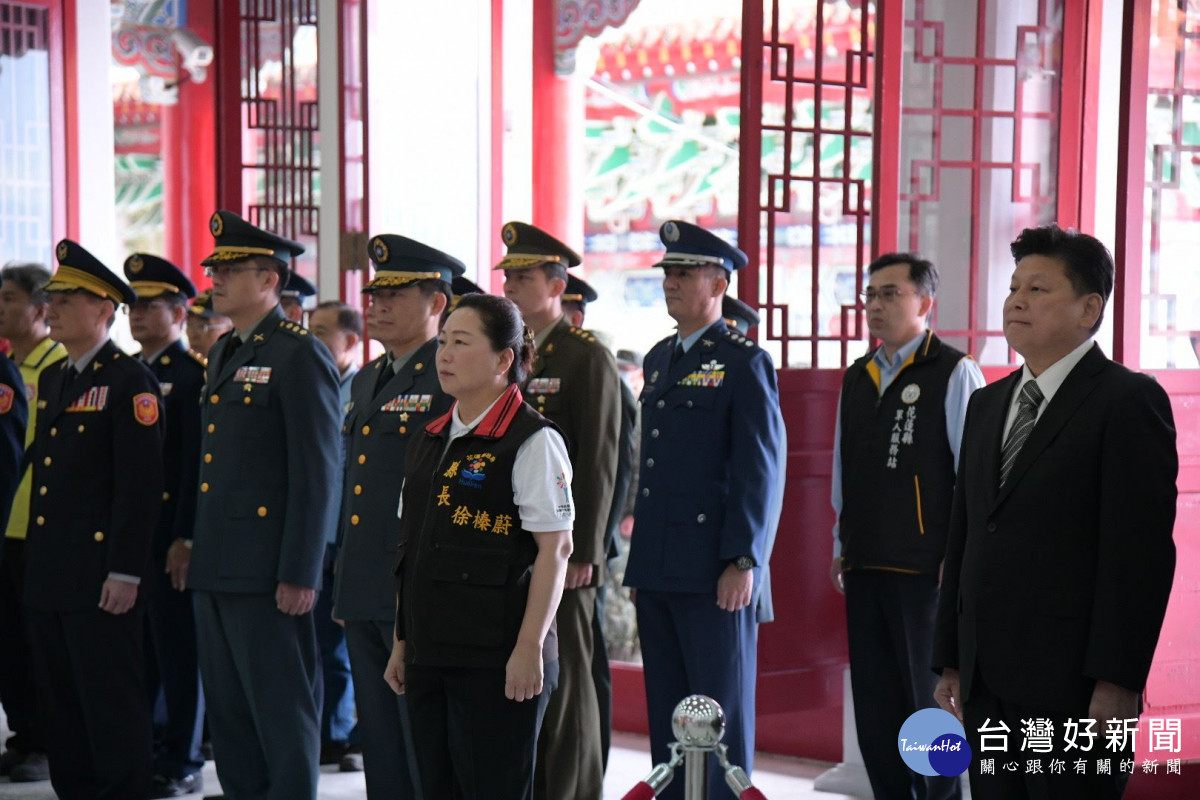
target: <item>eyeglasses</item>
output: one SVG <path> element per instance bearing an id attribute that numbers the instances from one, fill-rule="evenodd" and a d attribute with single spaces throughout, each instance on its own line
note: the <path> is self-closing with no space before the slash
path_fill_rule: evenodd
<path id="1" fill-rule="evenodd" d="M 268 268 L 260 266 L 240 266 L 228 264 L 205 266 L 205 275 L 210 278 L 219 277 L 223 279 L 227 279 L 233 275 L 251 271 L 264 271 Z"/>
<path id="2" fill-rule="evenodd" d="M 884 303 L 890 303 L 895 301 L 898 297 L 916 294 L 914 291 L 905 291 L 892 286 L 888 286 L 881 289 L 869 288 L 860 293 L 860 297 L 867 303 L 871 303 L 877 299 Z"/>

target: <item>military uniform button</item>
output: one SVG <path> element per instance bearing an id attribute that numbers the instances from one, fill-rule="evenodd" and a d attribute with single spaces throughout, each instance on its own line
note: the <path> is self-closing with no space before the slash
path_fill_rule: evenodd
<path id="1" fill-rule="evenodd" d="M 170 496 L 169 492 L 164 491 L 162 496 L 163 502 L 168 501 L 170 500 Z"/>
<path id="2" fill-rule="evenodd" d="M 464 581 L 468 581 L 470 576 L 468 575 L 470 574 L 465 572 L 461 574 L 461 579 Z"/>
<path id="3" fill-rule="evenodd" d="M 215 426 L 216 427 L 214 423 L 209 423 L 207 427 L 207 432 L 212 434 L 215 430 Z"/>
<path id="4" fill-rule="evenodd" d="M 50 430 L 50 435 L 53 437 L 57 436 L 57 428 L 53 426 Z"/>
<path id="5" fill-rule="evenodd" d="M 650 433 L 651 437 L 654 438 L 658 438 L 660 433 L 658 429 L 652 429 Z"/>
<path id="6" fill-rule="evenodd" d="M 360 520 L 359 515 L 355 514 L 350 517 L 350 521 L 352 525 L 357 526 Z"/>
<path id="7" fill-rule="evenodd" d="M 213 458 L 211 453 L 206 453 L 204 457 L 204 461 L 206 464 L 212 462 Z"/>
<path id="8" fill-rule="evenodd" d="M 39 495 L 44 496 L 47 494 L 48 488 L 44 485 L 39 488 Z"/>
<path id="9" fill-rule="evenodd" d="M 85 426 L 81 424 L 82 425 L 79 425 L 77 429 L 78 433 L 82 433 L 85 432 Z"/>
<path id="10" fill-rule="evenodd" d="M 655 463 L 655 462 L 653 458 L 648 458 L 646 461 L 646 466 L 652 469 Z"/>
<path id="11" fill-rule="evenodd" d="M 258 517 L 266 517 L 268 513 L 268 509 L 264 506 L 260 506 L 257 510 Z"/>
<path id="12" fill-rule="evenodd" d="M 996 531 L 997 527 L 996 523 L 992 522 L 989 522 L 986 527 L 987 532 L 991 533 Z"/>
<path id="13" fill-rule="evenodd" d="M 698 515 L 696 519 L 697 523 L 704 523 L 706 520 L 706 515 L 702 513 Z"/>
<path id="14" fill-rule="evenodd" d="M 209 485 L 207 482 L 203 482 L 200 487 L 201 492 L 206 494 L 209 490 Z"/>
<path id="15" fill-rule="evenodd" d="M 219 401 L 219 395 L 215 394 L 213 394 L 210 398 L 210 403 L 213 404 L 217 404 Z"/>
<path id="16" fill-rule="evenodd" d="M 105 537 L 104 533 L 100 531 L 96 531 L 93 536 L 94 540 L 99 543 L 99 542 L 103 542 Z"/>
<path id="17" fill-rule="evenodd" d="M 39 515 L 36 519 L 36 522 L 38 526 L 42 526 L 45 524 L 45 520 L 44 516 Z"/>
<path id="18" fill-rule="evenodd" d="M 657 401 L 656 406 L 657 408 L 661 409 L 665 407 L 665 401 L 661 399 Z"/>
<path id="19" fill-rule="evenodd" d="M 689 400 L 685 403 L 687 408 L 692 408 L 694 405 L 693 401 Z"/>
<path id="20" fill-rule="evenodd" d="M 249 395 L 245 396 L 243 400 L 244 404 L 251 404 L 252 400 L 252 399 Z"/>
<path id="21" fill-rule="evenodd" d="M 399 427 L 398 432 L 402 434 L 406 434 L 407 430 L 406 426 L 401 426 Z"/>
<path id="22" fill-rule="evenodd" d="M 644 497 L 648 497 L 651 491 L 647 488 L 643 488 L 641 491 L 642 496 Z"/>
<path id="23" fill-rule="evenodd" d="M 357 495 L 361 495 L 362 493 L 362 486 L 360 485 L 355 485 L 354 490 L 354 494 Z"/>
<path id="24" fill-rule="evenodd" d="M 545 411 L 545 407 L 541 405 L 539 405 L 538 408 L 539 413 L 541 413 Z"/>
<path id="25" fill-rule="evenodd" d="M 52 465 L 52 458 L 48 456 L 46 457 L 45 457 L 43 462 L 44 466 L 48 467 Z"/>
<path id="26" fill-rule="evenodd" d="M 365 454 L 360 454 L 358 457 L 357 461 L 360 465 L 365 464 L 367 459 Z"/>
<path id="27" fill-rule="evenodd" d="M 364 436 L 369 435 L 370 431 L 371 430 L 369 425 L 364 425 L 362 428 L 362 433 Z"/>

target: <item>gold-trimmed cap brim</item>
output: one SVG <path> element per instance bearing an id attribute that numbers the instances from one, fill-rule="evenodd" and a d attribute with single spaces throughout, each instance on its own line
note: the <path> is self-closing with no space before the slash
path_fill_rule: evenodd
<path id="1" fill-rule="evenodd" d="M 65 265 L 60 264 L 50 281 L 45 287 L 45 291 L 52 293 L 83 290 L 102 298 L 111 300 L 119 305 L 125 302 L 124 293 L 119 289 L 87 272 Z"/>
<path id="2" fill-rule="evenodd" d="M 265 248 L 233 246 L 217 246 L 210 255 L 201 262 L 202 267 L 221 263 L 241 261 L 257 256 L 267 256 L 285 262 L 290 258 L 290 253 L 279 254 L 276 250 Z"/>
<path id="3" fill-rule="evenodd" d="M 154 281 L 134 281 L 129 284 L 139 298 L 152 298 L 159 297 L 166 294 L 181 294 L 180 288 L 170 283 Z"/>
<path id="4" fill-rule="evenodd" d="M 549 263 L 563 263 L 563 258 L 557 255 L 521 253 L 508 253 L 492 270 L 521 269 L 530 268 Z"/>
<path id="5" fill-rule="evenodd" d="M 377 290 L 402 288 L 418 281 L 427 279 L 446 280 L 445 276 L 442 272 L 434 271 L 405 271 L 381 270 L 376 272 L 369 283 L 362 289 L 362 293 L 370 293 Z"/>

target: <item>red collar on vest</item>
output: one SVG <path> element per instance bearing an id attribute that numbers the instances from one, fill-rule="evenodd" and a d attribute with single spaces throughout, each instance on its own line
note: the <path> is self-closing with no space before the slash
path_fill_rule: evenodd
<path id="1" fill-rule="evenodd" d="M 522 394 L 517 384 L 511 384 L 476 427 L 473 435 L 485 438 L 497 439 L 504 435 L 523 402 Z M 442 433 L 450 423 L 454 410 L 458 405 L 457 400 L 451 410 L 427 425 L 426 429 L 429 433 L 437 435 Z"/>

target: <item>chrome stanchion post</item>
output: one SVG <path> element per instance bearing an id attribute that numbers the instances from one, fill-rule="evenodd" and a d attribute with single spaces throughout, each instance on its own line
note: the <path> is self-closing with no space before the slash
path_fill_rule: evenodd
<path id="1" fill-rule="evenodd" d="M 676 706 L 672 721 L 673 732 L 684 754 L 685 773 L 684 800 L 707 800 L 707 757 L 718 746 L 725 729 L 725 717 L 720 705 L 710 698 L 702 695 L 693 695 L 684 699 Z"/>

